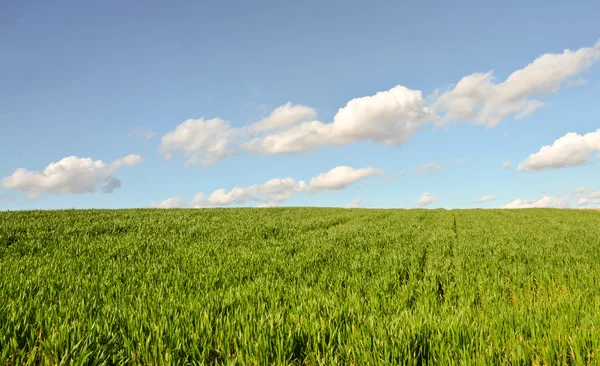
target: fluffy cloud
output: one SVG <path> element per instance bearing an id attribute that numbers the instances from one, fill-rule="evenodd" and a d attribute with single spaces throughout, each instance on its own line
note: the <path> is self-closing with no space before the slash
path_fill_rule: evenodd
<path id="1" fill-rule="evenodd" d="M 502 167 L 507 170 L 512 168 L 512 163 L 507 161 L 505 161 L 502 163 Z"/>
<path id="2" fill-rule="evenodd" d="M 346 166 L 339 166 L 328 171 L 330 172 L 323 173 L 311 179 L 309 189 L 310 192 L 314 192 L 328 190 L 339 190 L 362 179 L 373 176 L 382 176 L 384 171 L 383 170 L 370 167 L 366 168 L 356 169 Z"/>
<path id="3" fill-rule="evenodd" d="M 438 196 L 436 195 L 431 195 L 430 193 L 426 192 L 422 194 L 420 198 L 416 201 L 415 206 L 420 207 L 424 207 L 429 205 L 437 201 Z"/>
<path id="4" fill-rule="evenodd" d="M 417 166 L 417 173 L 422 175 L 427 173 L 430 172 L 435 173 L 439 173 L 442 169 L 443 167 L 433 162 L 429 163 L 427 163 L 419 166 L 418 168 Z"/>
<path id="5" fill-rule="evenodd" d="M 115 170 L 121 167 L 126 166 L 134 166 L 140 163 L 144 160 L 140 155 L 136 155 L 132 154 L 125 157 L 116 159 L 111 165 Z"/>
<path id="6" fill-rule="evenodd" d="M 309 107 L 298 105 L 293 105 L 290 101 L 288 103 L 279 107 L 272 111 L 270 115 L 261 121 L 255 123 L 251 126 L 254 131 L 267 131 L 291 126 L 299 122 L 303 122 L 313 120 L 317 114 L 315 110 Z"/>
<path id="7" fill-rule="evenodd" d="M 304 122 L 283 131 L 253 139 L 248 142 L 241 144 L 242 148 L 257 154 L 274 154 L 300 152 L 314 149 L 325 146 L 346 144 L 361 141 L 372 141 L 379 142 L 389 145 L 399 145 L 405 142 L 428 121 L 432 121 L 436 116 L 425 107 L 421 91 L 412 90 L 400 85 L 387 91 L 379 92 L 374 95 L 354 99 L 348 102 L 346 106 L 338 110 L 331 123 L 325 123 L 318 121 Z"/>
<path id="8" fill-rule="evenodd" d="M 497 83 L 492 72 L 472 74 L 462 78 L 452 90 L 442 93 L 433 104 L 433 109 L 444 114 L 441 121 L 470 121 L 490 127 L 494 127 L 504 119 L 512 115 L 517 118 L 521 118 L 532 113 L 538 108 L 544 105 L 541 101 L 533 98 L 550 94 L 557 91 L 571 81 L 576 76 L 591 66 L 600 59 L 600 40 L 592 47 L 582 48 L 575 51 L 567 50 L 559 54 L 544 54 L 525 67 L 512 73 L 505 81 Z"/>
<path id="9" fill-rule="evenodd" d="M 484 195 L 484 196 L 477 200 L 473 201 L 473 203 L 482 203 L 495 200 L 497 198 L 493 195 L 491 195 L 487 194 L 489 195 Z"/>
<path id="10" fill-rule="evenodd" d="M 361 196 L 357 197 L 352 201 L 346 205 L 344 206 L 347 208 L 359 208 L 363 201 L 363 197 L 359 197 Z"/>
<path id="11" fill-rule="evenodd" d="M 600 59 L 600 41 L 593 46 L 556 54 L 544 54 L 525 67 L 514 72 L 504 81 L 496 82 L 492 72 L 472 74 L 464 77 L 450 90 L 433 94 L 424 99 L 422 92 L 399 85 L 372 95 L 353 99 L 337 111 L 331 122 L 324 122 L 316 119 L 316 111 L 310 107 L 288 103 L 274 109 L 269 116 L 262 120 L 240 128 L 232 127 L 230 123 L 221 119 L 191 119 L 182 123 L 162 137 L 159 150 L 168 160 L 175 151 L 182 151 L 188 158 L 186 166 L 193 164 L 210 165 L 216 161 L 243 152 L 264 155 L 305 152 L 328 146 L 336 146 L 367 141 L 397 146 L 407 142 L 412 136 L 431 122 L 441 123 L 462 120 L 493 127 L 509 116 L 520 118 L 533 112 L 544 104 L 535 98 L 555 92 L 561 88 L 580 84 L 578 75 Z"/>
<path id="12" fill-rule="evenodd" d="M 590 199 L 585 197 L 584 198 L 580 198 L 577 203 L 579 206 L 583 206 L 588 204 L 589 202 L 590 204 Z"/>
<path id="13" fill-rule="evenodd" d="M 544 196 L 537 199 L 529 200 L 525 200 L 517 199 L 501 207 L 503 208 L 566 208 L 571 206 L 569 200 L 558 197 Z"/>
<path id="14" fill-rule="evenodd" d="M 457 165 L 458 164 L 463 164 L 467 162 L 468 160 L 468 158 L 464 157 L 462 157 L 456 160 Z"/>
<path id="15" fill-rule="evenodd" d="M 256 202 L 260 207 L 275 206 L 298 194 L 303 193 L 313 194 L 324 191 L 333 190 L 340 190 L 367 177 L 383 175 L 383 170 L 370 167 L 366 168 L 356 169 L 346 166 L 339 166 L 317 176 L 312 178 L 309 184 L 302 180 L 297 181 L 292 178 L 274 178 L 262 184 L 256 184 L 246 187 L 236 187 L 232 189 L 221 188 L 214 191 L 208 196 L 201 192 L 195 195 L 191 202 L 191 206 L 196 207 L 214 207 L 245 204 L 251 202 Z"/>
<path id="16" fill-rule="evenodd" d="M 19 168 L 10 176 L 4 178 L 1 182 L 1 186 L 7 189 L 17 189 L 28 194 L 29 198 L 34 198 L 43 193 L 62 194 L 69 193 L 73 194 L 92 193 L 96 192 L 97 186 L 102 183 L 106 184 L 101 188 L 105 193 L 110 193 L 120 186 L 120 181 L 112 176 L 117 170 L 124 166 L 132 166 L 144 161 L 140 155 L 130 155 L 123 158 L 117 159 L 110 164 L 106 164 L 100 160 L 95 161 L 89 158 L 82 158 L 71 156 L 50 164 L 42 172 L 30 171 L 24 168 Z"/>
<path id="17" fill-rule="evenodd" d="M 165 200 L 159 203 L 154 202 L 150 203 L 148 207 L 151 208 L 181 208 L 186 207 L 186 203 L 184 201 L 181 197 L 177 196 L 178 197 L 172 197 Z"/>
<path id="18" fill-rule="evenodd" d="M 558 139 L 551 145 L 547 145 L 542 147 L 539 152 L 532 154 L 525 160 L 518 165 L 517 171 L 537 171 L 575 166 L 587 164 L 590 160 L 591 154 L 596 150 L 600 150 L 600 128 L 594 132 L 587 133 L 583 136 L 572 132 Z"/>
<path id="19" fill-rule="evenodd" d="M 171 158 L 170 153 L 180 150 L 185 152 L 188 157 L 186 165 L 199 164 L 203 166 L 207 166 L 212 165 L 215 161 L 223 159 L 234 154 L 233 146 L 240 131 L 231 127 L 230 123 L 219 118 L 215 118 L 210 120 L 198 119 L 188 119 L 176 127 L 175 130 L 169 132 L 162 137 L 159 147 L 159 151 L 164 154 L 167 160 Z"/>
<path id="20" fill-rule="evenodd" d="M 286 178 L 282 179 L 276 178 L 268 181 L 263 184 L 257 184 L 247 187 L 237 187 L 230 190 L 223 188 L 216 190 L 206 198 L 203 193 L 198 193 L 192 201 L 193 205 L 197 207 L 208 207 L 223 206 L 235 204 L 243 204 L 254 201 L 270 206 L 274 206 L 288 199 L 294 195 L 306 191 L 307 184 L 303 181 L 296 182 L 293 178 Z"/>
<path id="21" fill-rule="evenodd" d="M 137 128 L 130 132 L 129 131 L 129 135 L 132 136 L 136 136 L 145 138 L 146 140 L 150 140 L 154 135 L 155 137 L 155 132 L 141 128 Z"/>

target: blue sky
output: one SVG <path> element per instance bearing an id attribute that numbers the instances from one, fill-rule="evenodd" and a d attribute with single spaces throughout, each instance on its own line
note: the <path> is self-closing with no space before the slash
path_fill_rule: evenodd
<path id="1" fill-rule="evenodd" d="M 287 1 L 57 1 L 3 1 L 0 6 L 0 209 L 109 208 L 160 206 L 344 206 L 352 203 L 364 207 L 600 207 L 600 102 L 600 30 L 597 19 L 600 3 L 497 2 Z"/>

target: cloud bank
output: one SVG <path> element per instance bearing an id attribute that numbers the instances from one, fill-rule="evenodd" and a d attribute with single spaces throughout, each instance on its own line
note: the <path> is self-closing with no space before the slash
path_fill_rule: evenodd
<path id="1" fill-rule="evenodd" d="M 292 178 L 274 178 L 262 184 L 256 184 L 246 187 L 236 187 L 231 189 L 221 188 L 214 191 L 208 196 L 201 192 L 197 193 L 193 198 L 189 206 L 198 208 L 203 207 L 217 207 L 235 205 L 241 205 L 252 202 L 257 203 L 260 207 L 276 206 L 296 195 L 301 193 L 314 194 L 326 191 L 335 191 L 344 189 L 349 186 L 366 178 L 376 176 L 383 177 L 384 170 L 371 167 L 355 169 L 347 166 L 339 166 L 313 177 L 307 184 L 304 180 L 297 181 Z M 176 202 L 178 207 L 188 206 L 178 197 L 172 197 L 160 203 L 151 202 L 151 207 L 170 207 Z"/>
<path id="2" fill-rule="evenodd" d="M 438 125 L 453 122 L 464 121 L 493 128 L 508 117 L 521 118 L 533 113 L 544 104 L 539 98 L 556 92 L 564 88 L 583 84 L 577 76 L 600 60 L 600 40 L 594 45 L 573 51 L 568 49 L 560 53 L 543 54 L 521 69 L 515 71 L 504 81 L 496 81 L 493 72 L 475 73 L 464 77 L 449 90 L 439 90 L 425 98 L 421 90 L 413 90 L 401 85 L 371 95 L 352 99 L 337 111 L 330 123 L 317 120 L 317 113 L 313 108 L 289 102 L 273 110 L 269 116 L 248 126 L 234 127 L 229 122 L 219 118 L 186 120 L 162 137 L 159 151 L 169 158 L 176 152 L 181 152 L 187 157 L 186 166 L 196 164 L 207 166 L 227 157 L 243 153 L 263 155 L 270 155 L 311 151 L 321 148 L 363 142 L 379 143 L 391 146 L 399 146 L 410 140 L 413 135 L 431 123 Z"/>

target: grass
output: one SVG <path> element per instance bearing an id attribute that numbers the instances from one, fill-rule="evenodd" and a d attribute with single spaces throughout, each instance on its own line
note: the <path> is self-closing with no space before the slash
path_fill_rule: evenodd
<path id="1" fill-rule="evenodd" d="M 584 210 L 367 210 L 300 208 L 254 209 L 37 211 L 0 213 L 0 364 L 72 364 L 77 365 L 158 364 L 344 364 L 598 364 L 600 347 L 600 212 Z"/>

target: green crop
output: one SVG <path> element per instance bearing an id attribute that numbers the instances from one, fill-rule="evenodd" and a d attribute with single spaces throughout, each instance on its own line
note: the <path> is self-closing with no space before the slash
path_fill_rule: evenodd
<path id="1" fill-rule="evenodd" d="M 119 210 L 0 212 L 0 365 L 45 364 L 103 365 L 126 364 L 308 364 L 312 365 L 389 364 L 599 364 L 600 352 L 600 212 L 581 210 L 375 210 L 292 208 L 257 209 Z"/>

